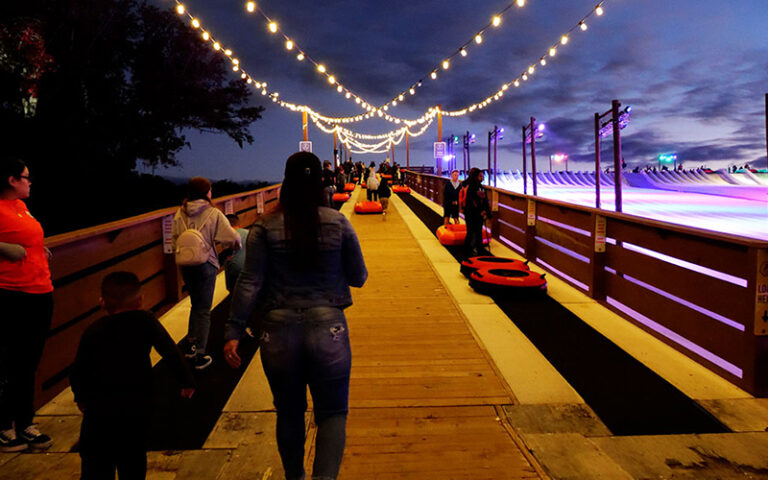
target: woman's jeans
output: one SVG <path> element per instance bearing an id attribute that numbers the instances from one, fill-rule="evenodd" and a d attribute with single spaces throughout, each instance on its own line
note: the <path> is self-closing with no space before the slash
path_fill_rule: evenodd
<path id="1" fill-rule="evenodd" d="M 211 310 L 215 286 L 215 282 L 218 269 L 207 261 L 205 264 L 197 266 L 181 267 L 182 276 L 190 297 L 191 304 L 187 340 L 195 346 L 196 352 L 205 353 L 208 339 L 211 321 Z"/>
<path id="2" fill-rule="evenodd" d="M 53 293 L 35 294 L 0 289 L 0 303 L 3 314 L 0 323 L 0 430 L 10 429 L 13 422 L 17 431 L 22 431 L 33 422 L 34 411 L 35 374 L 41 359 L 45 342 L 50 328 L 53 310 Z"/>
<path id="3" fill-rule="evenodd" d="M 261 322 L 262 330 L 260 345 L 262 363 L 272 392 L 277 413 L 277 443 L 287 480 L 304 478 L 303 462 L 304 458 L 305 426 L 304 414 L 307 408 L 306 389 L 308 385 L 313 401 L 314 415 L 318 430 L 316 438 L 316 453 L 313 468 L 313 479 L 335 479 L 340 468 L 345 442 L 345 434 L 351 364 L 351 352 L 346 319 L 342 310 L 334 307 L 314 307 L 302 309 L 278 309 L 269 311 Z"/>

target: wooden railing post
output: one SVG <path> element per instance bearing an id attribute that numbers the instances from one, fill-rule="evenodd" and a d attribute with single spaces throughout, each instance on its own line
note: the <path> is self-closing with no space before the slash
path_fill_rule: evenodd
<path id="1" fill-rule="evenodd" d="M 762 248 L 751 248 L 750 259 L 754 258 L 756 267 L 754 277 L 748 280 L 748 290 L 755 292 L 753 325 L 747 323 L 746 336 L 751 339 L 748 349 L 750 354 L 748 358 L 750 364 L 744 373 L 744 379 L 751 388 L 747 388 L 754 396 L 768 396 L 768 249 Z"/>
<path id="2" fill-rule="evenodd" d="M 535 261 L 536 257 L 536 201 L 532 198 L 528 198 L 526 215 L 527 217 L 525 233 L 525 255 L 528 260 Z"/>
<path id="3" fill-rule="evenodd" d="M 498 190 L 494 189 L 491 192 L 491 200 L 490 202 L 492 214 L 491 225 L 491 237 L 499 240 L 500 238 L 499 206 L 499 194 Z"/>
<path id="4" fill-rule="evenodd" d="M 606 218 L 593 212 L 592 216 L 593 220 L 593 227 L 592 231 L 593 239 L 593 247 L 590 259 L 591 267 L 591 277 L 590 294 L 591 298 L 598 300 L 605 300 L 606 296 L 605 291 L 605 284 L 606 280 L 605 267 L 606 262 L 605 258 L 606 244 Z"/>

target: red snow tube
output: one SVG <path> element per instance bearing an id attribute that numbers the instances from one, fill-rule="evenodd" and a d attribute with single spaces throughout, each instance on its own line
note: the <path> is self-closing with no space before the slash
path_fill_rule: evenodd
<path id="1" fill-rule="evenodd" d="M 332 198 L 333 201 L 342 203 L 347 201 L 350 199 L 350 195 L 346 193 L 335 193 Z"/>
<path id="2" fill-rule="evenodd" d="M 392 187 L 392 191 L 395 193 L 400 193 L 409 194 L 411 193 L 411 189 L 407 186 L 401 186 L 397 185 Z"/>
<path id="3" fill-rule="evenodd" d="M 437 230 L 437 237 L 441 244 L 448 246 L 458 246 L 464 244 L 466 235 L 466 224 L 450 224 L 441 226 Z M 487 244 L 490 240 L 490 233 L 485 227 L 483 230 L 483 243 Z"/>
<path id="4" fill-rule="evenodd" d="M 367 189 L 366 182 L 362 182 L 361 185 L 361 187 L 365 189 L 366 187 Z"/>
<path id="5" fill-rule="evenodd" d="M 473 289 L 479 293 L 491 295 L 496 294 L 535 293 L 546 293 L 547 285 L 545 278 L 545 274 L 540 274 L 531 271 L 502 268 L 492 268 L 479 270 L 471 274 L 469 284 Z"/>
<path id="6" fill-rule="evenodd" d="M 390 180 L 392 179 L 392 175 L 390 174 L 380 174 L 381 178 L 385 178 Z"/>
<path id="7" fill-rule="evenodd" d="M 354 183 L 357 183 L 359 181 L 359 177 L 353 177 L 352 179 Z"/>
<path id="8" fill-rule="evenodd" d="M 353 183 L 346 183 L 344 189 L 345 192 L 350 192 L 354 191 L 355 187 L 355 184 Z"/>
<path id="9" fill-rule="evenodd" d="M 523 270 L 527 271 L 531 269 L 528 266 L 528 261 L 522 261 L 504 257 L 486 256 L 479 256 L 475 257 L 471 257 L 468 259 L 461 262 L 461 273 L 468 277 L 474 272 L 483 269 L 501 268 L 504 269 Z"/>
<path id="10" fill-rule="evenodd" d="M 379 202 L 371 201 L 363 201 L 355 204 L 354 211 L 358 214 L 377 214 L 382 213 L 383 210 L 381 205 Z"/>

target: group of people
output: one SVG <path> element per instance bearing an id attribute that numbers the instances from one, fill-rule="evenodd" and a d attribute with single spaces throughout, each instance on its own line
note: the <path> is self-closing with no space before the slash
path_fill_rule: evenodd
<path id="1" fill-rule="evenodd" d="M 219 267 L 217 243 L 231 250 L 225 266 L 227 287 L 232 293 L 231 310 L 225 326 L 224 359 L 231 368 L 242 368 L 239 344 L 255 316 L 262 363 L 272 392 L 277 413 L 277 445 L 287 480 L 305 479 L 304 460 L 306 389 L 312 394 L 315 422 L 318 428 L 312 479 L 335 479 L 338 473 L 345 444 L 351 362 L 351 351 L 344 309 L 352 304 L 350 287 L 362 287 L 368 275 L 359 242 L 351 224 L 341 213 L 325 205 L 324 172 L 316 155 L 301 151 L 287 158 L 278 211 L 261 217 L 248 231 L 240 227 L 237 216 L 227 217 L 211 203 L 211 183 L 200 176 L 190 179 L 187 196 L 173 219 L 172 236 L 176 252 L 195 247 L 188 237 L 200 237 L 199 265 L 186 260 L 179 267 L 191 301 L 188 331 L 179 348 L 153 314 L 142 309 L 141 282 L 132 272 L 113 272 L 103 278 L 100 302 L 107 314 L 84 330 L 70 374 L 75 400 L 83 413 L 80 438 L 83 479 L 126 478 L 146 477 L 146 444 L 150 421 L 152 385 L 150 350 L 154 347 L 168 363 L 179 381 L 181 397 L 190 398 L 196 393 L 192 369 L 203 370 L 213 363 L 207 349 L 214 286 Z M 0 170 L 0 298 L 8 315 L 0 325 L 0 450 L 9 451 L 49 447 L 53 441 L 33 424 L 34 377 L 50 324 L 53 305 L 52 286 L 42 227 L 27 211 L 23 200 L 29 196 L 31 182 L 26 164 L 16 159 L 2 159 Z"/>
<path id="2" fill-rule="evenodd" d="M 451 173 L 451 179 L 445 184 L 443 192 L 444 225 L 448 225 L 452 220 L 454 224 L 459 224 L 460 213 L 463 213 L 466 224 L 466 234 L 464 246 L 466 256 L 469 257 L 488 254 L 483 241 L 483 231 L 486 221 L 490 220 L 492 215 L 487 191 L 483 186 L 484 172 L 478 168 L 471 168 L 466 178 L 463 182 L 459 180 L 459 171 L 454 169 Z"/>

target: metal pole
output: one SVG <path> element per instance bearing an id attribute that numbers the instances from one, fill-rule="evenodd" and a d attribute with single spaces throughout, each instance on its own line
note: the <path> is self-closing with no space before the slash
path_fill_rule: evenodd
<path id="1" fill-rule="evenodd" d="M 612 114 L 614 145 L 614 163 L 615 203 L 616 212 L 622 212 L 622 187 L 621 182 L 622 178 L 621 163 L 622 154 L 619 121 L 619 109 L 621 105 L 619 101 L 614 99 L 612 102 Z"/>
<path id="2" fill-rule="evenodd" d="M 410 167 L 409 156 L 409 134 L 407 129 L 406 132 L 406 168 L 408 168 Z"/>
<path id="3" fill-rule="evenodd" d="M 393 141 L 391 144 L 391 151 L 392 149 L 391 158 L 391 165 L 393 166 L 395 163 L 395 145 Z"/>
<path id="4" fill-rule="evenodd" d="M 488 140 L 487 157 L 488 163 L 487 170 L 489 175 L 490 175 L 491 165 L 491 143 L 493 140 L 493 132 L 488 132 Z"/>
<path id="5" fill-rule="evenodd" d="M 595 135 L 595 170 L 596 192 L 595 190 L 596 208 L 601 209 L 600 192 L 600 183 L 601 171 L 600 173 L 601 154 L 600 150 L 601 146 L 600 136 L 599 132 L 600 128 L 600 117 L 599 113 L 595 113 L 594 121 Z"/>
<path id="6" fill-rule="evenodd" d="M 552 170 L 552 154 L 550 154 L 549 159 L 549 171 L 551 174 Z"/>
<path id="7" fill-rule="evenodd" d="M 527 152 L 526 143 L 526 127 L 525 124 L 522 128 L 522 148 L 523 170 L 523 193 L 527 195 L 527 160 L 526 156 Z"/>
<path id="8" fill-rule="evenodd" d="M 442 116 L 441 107 L 442 106 L 438 105 L 436 106 L 437 110 L 437 134 L 438 142 L 442 141 Z"/>
<path id="9" fill-rule="evenodd" d="M 465 170 L 465 172 L 468 172 L 471 167 L 471 155 L 470 151 L 471 139 L 470 134 L 467 130 L 467 160 Z"/>
<path id="10" fill-rule="evenodd" d="M 532 165 L 533 187 L 533 195 L 537 196 L 536 158 L 535 153 L 535 118 L 531 117 L 530 129 L 531 137 L 531 155 Z"/>
<path id="11" fill-rule="evenodd" d="M 336 129 L 334 129 L 333 142 L 333 151 L 334 165 L 336 164 L 338 156 L 339 151 L 338 148 L 338 142 L 337 133 L 338 133 Z"/>
<path id="12" fill-rule="evenodd" d="M 497 126 L 494 124 L 494 135 L 493 133 L 494 140 L 493 163 L 493 177 L 494 187 L 498 186 L 497 185 L 497 149 L 498 135 L 499 131 Z"/>
<path id="13" fill-rule="evenodd" d="M 303 141 L 308 141 L 308 121 L 307 114 L 306 110 L 302 110 L 302 125 L 303 137 Z"/>
<path id="14" fill-rule="evenodd" d="M 768 168 L 768 92 L 765 96 L 766 116 L 766 137 L 767 141 L 766 146 L 766 154 L 767 152 L 766 161 L 767 165 L 766 165 Z"/>

